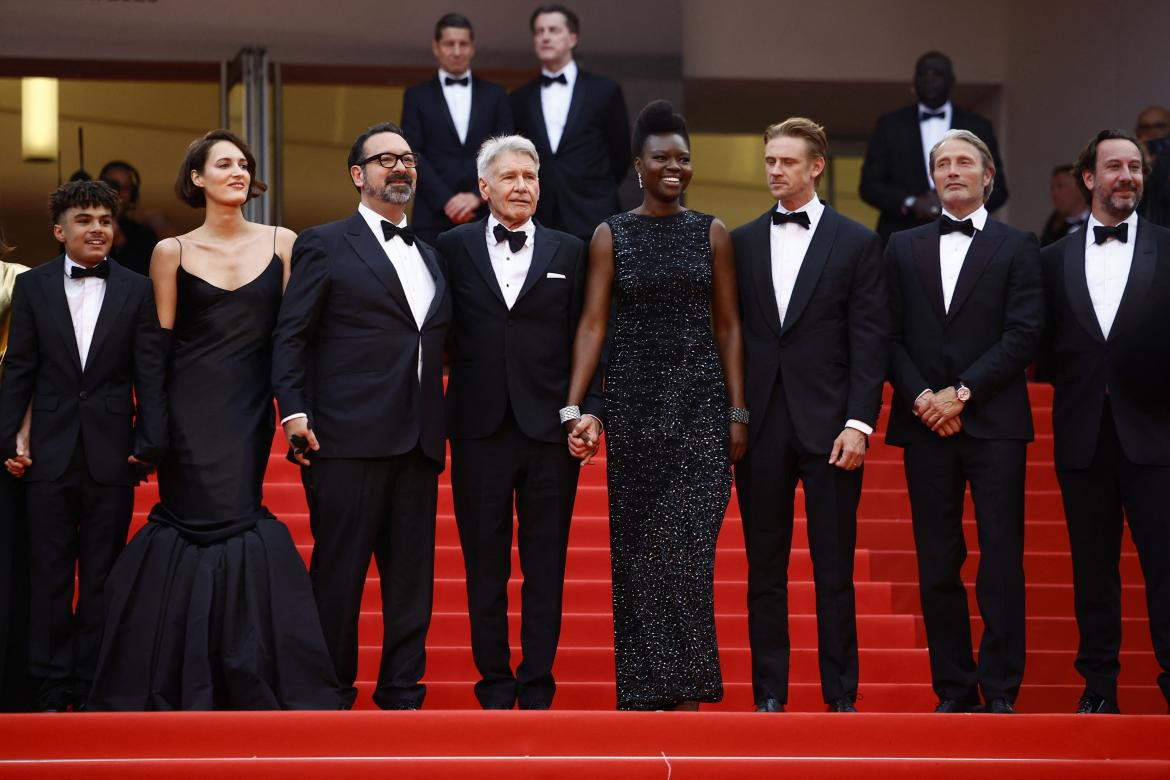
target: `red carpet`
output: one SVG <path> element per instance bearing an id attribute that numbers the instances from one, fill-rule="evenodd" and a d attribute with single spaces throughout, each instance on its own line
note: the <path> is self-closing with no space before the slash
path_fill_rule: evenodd
<path id="1" fill-rule="evenodd" d="M 55 773 L 204 775 L 220 770 L 286 777 L 378 771 L 427 778 L 473 773 L 479 777 L 553 776 L 572 772 L 592 777 L 734 777 L 773 773 L 843 777 L 869 771 L 881 776 L 971 776 L 996 771 L 1035 777 L 1170 776 L 1170 719 L 1157 686 L 1139 567 L 1128 538 L 1122 563 L 1125 616 L 1120 701 L 1125 717 L 1074 718 L 1062 714 L 1074 708 L 1083 684 L 1072 667 L 1076 643 L 1067 537 L 1052 462 L 1049 387 L 1031 388 L 1039 440 L 1029 448 L 1026 549 L 1029 662 L 1017 707 L 1021 713 L 1051 713 L 1010 718 L 923 715 L 935 704 L 918 604 L 915 557 L 899 449 L 885 446 L 877 434 L 867 460 L 856 566 L 861 656 L 860 717 L 810 715 L 824 710 L 817 682 L 814 596 L 803 523 L 799 520 L 790 572 L 793 654 L 790 715 L 769 717 L 747 714 L 752 705 L 745 609 L 746 569 L 742 532 L 733 498 L 719 543 L 715 607 L 727 696 L 706 715 L 613 713 L 614 699 L 607 515 L 603 465 L 584 468 L 571 535 L 562 640 L 557 662 L 557 712 L 550 714 L 457 712 L 475 707 L 463 574 L 446 473 L 440 483 L 434 618 L 428 641 L 427 712 L 27 716 L 0 718 L 0 775 Z M 265 502 L 291 529 L 307 559 L 311 544 L 301 487 L 278 438 L 266 483 Z M 376 568 L 371 570 L 363 607 L 358 709 L 367 709 L 378 658 L 381 626 Z M 973 522 L 968 520 L 966 581 L 971 584 L 978 558 Z M 139 523 L 156 496 L 153 484 L 138 493 Z M 514 642 L 518 637 L 518 581 L 510 591 Z M 35 761 L 47 757 L 90 760 L 82 764 Z"/>

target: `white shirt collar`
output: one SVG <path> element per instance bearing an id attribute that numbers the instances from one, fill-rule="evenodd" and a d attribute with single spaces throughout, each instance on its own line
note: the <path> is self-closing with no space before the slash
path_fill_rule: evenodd
<path id="1" fill-rule="evenodd" d="M 919 118 L 923 112 L 927 112 L 934 113 L 943 112 L 944 116 L 941 118 L 945 121 L 949 121 L 953 112 L 952 103 L 948 100 L 943 105 L 936 109 L 930 108 L 920 102 L 917 105 Z M 923 120 L 919 119 L 920 123 Z"/>
<path id="2" fill-rule="evenodd" d="M 531 216 L 527 221 L 520 226 L 517 230 L 523 232 L 528 236 L 529 240 L 524 246 L 530 247 L 534 244 L 532 240 L 535 232 L 535 225 Z M 489 213 L 486 227 L 487 235 L 492 237 L 494 242 L 494 229 L 496 224 L 502 224 L 493 214 Z"/>
<path id="3" fill-rule="evenodd" d="M 814 229 L 823 213 L 825 206 L 814 191 L 814 193 L 810 200 L 790 213 L 803 211 L 808 214 L 810 222 L 810 231 Z M 776 210 L 785 213 L 789 213 L 778 201 Z"/>
<path id="4" fill-rule="evenodd" d="M 1090 212 L 1084 232 L 1087 246 L 1091 246 L 1095 245 L 1094 226 L 1105 226 Z M 1124 223 L 1129 224 L 1127 239 L 1131 246 L 1135 239 L 1137 228 L 1138 214 L 1135 210 L 1124 220 L 1120 224 Z"/>
<path id="5" fill-rule="evenodd" d="M 555 77 L 563 73 L 567 81 L 570 86 L 574 83 L 578 73 L 578 68 L 574 60 L 571 59 L 567 65 L 559 71 L 554 72 L 542 67 L 541 71 L 543 75 L 550 77 Z"/>
<path id="6" fill-rule="evenodd" d="M 358 207 L 358 211 L 365 220 L 373 233 L 380 243 L 384 243 L 383 232 L 381 226 L 381 221 L 389 221 L 363 203 L 359 202 Z M 397 223 L 397 227 L 404 228 L 408 225 L 405 213 L 400 222 Z"/>
<path id="7" fill-rule="evenodd" d="M 980 206 L 977 210 L 963 219 L 970 219 L 974 227 L 980 231 L 984 230 L 989 215 L 985 206 Z M 959 221 L 956 217 L 944 208 L 941 213 L 952 220 Z"/>
<path id="8" fill-rule="evenodd" d="M 445 79 L 449 77 L 455 79 L 469 78 L 468 85 L 469 87 L 471 83 L 471 75 L 472 73 L 470 68 L 467 69 L 462 76 L 456 76 L 446 71 L 442 68 L 438 68 L 438 77 L 440 86 L 445 86 Z"/>

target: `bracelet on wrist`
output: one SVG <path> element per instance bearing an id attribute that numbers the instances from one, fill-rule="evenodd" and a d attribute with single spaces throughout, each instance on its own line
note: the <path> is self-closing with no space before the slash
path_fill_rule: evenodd
<path id="1" fill-rule="evenodd" d="M 745 425 L 749 425 L 750 415 L 749 410 L 733 406 L 729 408 L 729 421 L 734 422 L 741 423 Z"/>
<path id="2" fill-rule="evenodd" d="M 558 413 L 561 424 L 563 424 L 571 420 L 577 420 L 581 419 L 581 413 L 579 405 L 571 405 L 560 409 Z"/>

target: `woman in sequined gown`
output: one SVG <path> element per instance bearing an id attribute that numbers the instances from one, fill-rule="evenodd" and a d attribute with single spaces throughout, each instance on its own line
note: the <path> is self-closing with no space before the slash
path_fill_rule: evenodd
<path id="1" fill-rule="evenodd" d="M 172 334 L 167 387 L 170 449 L 158 472 L 160 500 L 118 559 L 106 583 L 107 619 L 89 706 L 90 710 L 261 709 L 340 709 L 342 698 L 320 625 L 308 574 L 287 528 L 262 505 L 262 487 L 274 436 L 274 408 L 270 377 L 272 332 L 280 305 L 294 235 L 290 231 L 247 222 L 239 209 L 264 186 L 253 180 L 254 158 L 242 140 L 221 129 L 191 143 L 176 189 L 182 201 L 207 208 L 205 223 L 187 235 L 158 244 L 150 268 L 161 325 Z"/>
<path id="2" fill-rule="evenodd" d="M 618 709 L 696 709 L 699 702 L 719 702 L 723 692 L 714 620 L 713 585 L 715 546 L 733 484 L 730 465 L 746 451 L 747 425 L 729 422 L 730 407 L 743 408 L 742 351 L 731 241 L 719 219 L 683 208 L 679 200 L 692 175 L 686 124 L 665 101 L 654 101 L 640 113 L 633 134 L 634 163 L 644 190 L 643 204 L 632 211 L 614 216 L 598 227 L 592 239 L 586 299 L 574 347 L 569 404 L 579 404 L 600 359 L 611 301 L 615 304 L 611 347 L 604 377 L 617 692 Z M 600 429 L 592 417 L 568 423 L 570 451 L 588 460 L 596 449 Z"/>

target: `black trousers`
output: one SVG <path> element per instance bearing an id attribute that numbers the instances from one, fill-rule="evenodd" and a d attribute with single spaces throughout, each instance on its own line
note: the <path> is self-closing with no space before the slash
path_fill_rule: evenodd
<path id="1" fill-rule="evenodd" d="M 1116 703 L 1121 637 L 1121 580 L 1119 571 L 1123 522 L 1128 521 L 1145 581 L 1150 632 L 1157 661 L 1162 669 L 1157 681 L 1165 698 L 1170 702 L 1170 467 L 1136 465 L 1125 456 L 1106 400 L 1094 461 L 1087 469 L 1058 471 L 1069 535 L 1073 569 L 1074 603 L 1080 638 L 1075 665 L 1089 690 Z"/>
<path id="2" fill-rule="evenodd" d="M 548 709 L 556 692 L 552 668 L 559 639 L 568 538 L 580 467 L 563 442 L 549 443 L 532 439 L 522 434 L 509 410 L 497 432 L 484 439 L 452 439 L 452 494 L 466 570 L 473 659 L 482 678 L 474 687 L 477 698 L 484 709 L 510 709 L 517 701 L 522 709 Z M 524 579 L 521 591 L 521 662 L 513 675 L 510 663 L 507 584 L 510 576 L 514 505 L 520 565 Z"/>
<path id="3" fill-rule="evenodd" d="M 324 636 L 350 707 L 357 694 L 358 631 L 362 595 L 372 554 L 380 575 L 383 625 L 383 645 L 374 702 L 384 709 L 421 706 L 426 688 L 420 682 L 425 670 L 425 644 L 433 603 L 435 525 L 439 466 L 416 447 L 412 452 L 385 458 L 355 459 L 321 458 L 314 460 L 304 476 L 309 483 L 310 527 L 315 541 L 309 569 Z"/>
<path id="4" fill-rule="evenodd" d="M 788 628 L 788 569 L 793 533 L 795 490 L 798 480 L 804 487 L 809 543 L 816 594 L 819 672 L 825 702 L 856 696 L 859 678 L 855 599 L 853 577 L 856 540 L 856 513 L 861 494 L 862 470 L 845 471 L 828 463 L 829 452 L 808 452 L 799 444 L 784 397 L 782 384 L 778 379 L 766 410 L 753 410 L 753 415 L 763 412 L 763 425 L 745 458 L 734 468 L 748 560 L 748 612 L 753 691 L 757 704 L 769 696 L 784 704 L 787 700 L 791 643 Z"/>
<path id="5" fill-rule="evenodd" d="M 0 711 L 27 711 L 35 708 L 35 689 L 28 666 L 30 587 L 28 526 L 25 505 L 24 485 L 5 471 L 0 471 Z"/>
<path id="6" fill-rule="evenodd" d="M 105 619 L 103 588 L 113 563 L 125 544 L 133 510 L 133 486 L 99 484 L 92 479 L 87 468 L 83 445 L 79 440 L 69 466 L 58 480 L 28 482 L 25 487 L 29 526 L 29 565 L 31 580 L 29 666 L 32 675 L 40 681 L 40 705 L 58 708 L 70 700 L 85 702 L 94 673 Z M 75 572 L 77 584 L 75 609 Z"/>
<path id="7" fill-rule="evenodd" d="M 912 444 L 904 450 L 904 464 L 911 505 L 923 616 L 927 633 L 933 688 L 938 697 L 977 705 L 980 688 L 985 699 L 1004 698 L 1014 703 L 1021 684 L 1025 660 L 1025 587 L 1023 566 L 1026 442 L 1014 440 L 978 440 L 962 432 L 953 436 Z M 974 504 L 980 559 L 974 587 L 984 626 L 977 662 L 973 658 L 968 597 L 960 572 L 967 555 L 962 526 L 964 495 L 969 483 Z"/>

